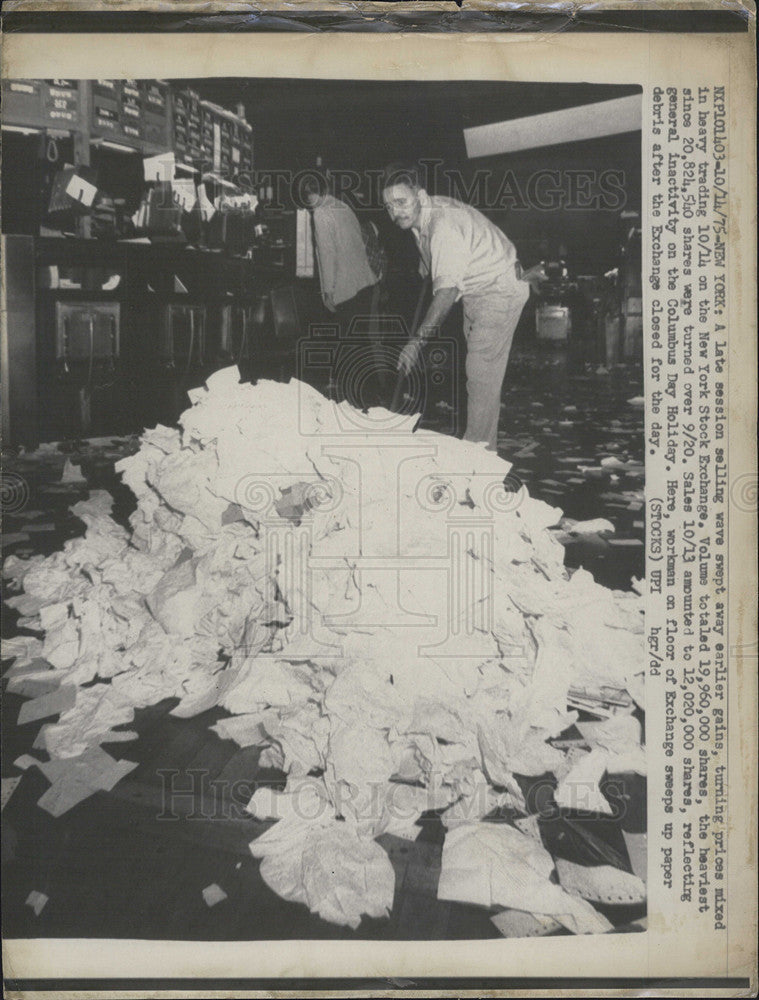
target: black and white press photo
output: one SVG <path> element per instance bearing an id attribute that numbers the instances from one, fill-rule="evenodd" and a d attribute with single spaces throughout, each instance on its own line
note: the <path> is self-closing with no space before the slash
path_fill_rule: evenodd
<path id="1" fill-rule="evenodd" d="M 563 80 L 429 80 L 203 75 L 176 78 L 155 62 L 155 78 L 2 80 L 3 454 L 3 933 L 5 938 L 234 942 L 492 940 L 642 933 L 647 927 L 647 884 L 645 552 L 641 86 Z"/>

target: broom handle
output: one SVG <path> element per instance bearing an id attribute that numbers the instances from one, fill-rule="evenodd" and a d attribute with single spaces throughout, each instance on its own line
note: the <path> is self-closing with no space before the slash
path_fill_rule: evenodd
<path id="1" fill-rule="evenodd" d="M 406 380 L 406 374 L 401 370 L 399 370 L 396 380 L 393 396 L 390 406 L 390 410 L 397 413 L 400 405 Z"/>
<path id="2" fill-rule="evenodd" d="M 421 317 L 422 308 L 430 281 L 429 277 L 425 277 L 423 280 L 412 321 L 411 334 L 412 337 L 416 333 Z"/>
<path id="3" fill-rule="evenodd" d="M 422 309 L 429 283 L 429 277 L 426 277 L 423 281 L 419 294 L 412 322 L 411 333 L 412 338 L 416 332 L 421 318 Z M 393 396 L 390 408 L 392 412 L 397 412 L 400 405 L 406 380 L 406 373 L 401 369 L 398 373 Z"/>

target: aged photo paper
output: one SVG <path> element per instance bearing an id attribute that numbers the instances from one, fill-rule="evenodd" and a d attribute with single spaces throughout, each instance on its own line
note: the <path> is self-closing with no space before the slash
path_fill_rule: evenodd
<path id="1" fill-rule="evenodd" d="M 35 576 L 5 544 L 28 542 L 35 529 L 15 494 L 23 483 L 3 456 L 4 582 L 27 630 L 3 630 L 3 690 L 29 698 L 10 725 L 46 722 L 29 753 L 10 737 L 3 756 L 3 822 L 40 770 L 51 786 L 30 804 L 49 822 L 130 782 L 134 713 L 176 694 L 173 725 L 215 708 L 213 736 L 264 749 L 257 761 L 283 780 L 236 791 L 242 822 L 262 821 L 247 858 L 273 902 L 248 940 L 237 919 L 233 872 L 198 871 L 198 910 L 220 916 L 214 941 L 144 931 L 140 917 L 114 937 L 82 937 L 76 913 L 53 926 L 55 872 L 24 885 L 23 918 L 11 917 L 11 890 L 2 902 L 5 996 L 259 996 L 756 995 L 757 576 L 756 571 L 756 13 L 754 4 L 579 4 L 564 12 L 534 4 L 535 24 L 508 25 L 511 4 L 317 4 L 171 4 L 172 15 L 271 17 L 264 25 L 125 29 L 64 19 L 67 14 L 122 16 L 108 4 L 51 4 L 44 30 L 2 28 L 3 154 L 29 137 L 10 110 L 44 83 L 65 104 L 74 91 L 100 101 L 106 130 L 112 82 L 200 86 L 221 106 L 238 89 L 252 119 L 249 165 L 224 192 L 225 163 L 215 154 L 203 188 L 174 154 L 145 155 L 143 184 L 169 191 L 176 217 L 195 211 L 208 230 L 223 201 L 230 214 L 291 198 L 299 277 L 312 282 L 327 321 L 299 331 L 296 381 L 243 383 L 233 364 L 183 389 L 182 433 L 160 416 L 117 466 L 137 502 L 129 553 L 104 491 L 76 494 L 92 548 Z M 342 301 L 325 234 L 350 204 L 378 275 L 383 234 L 414 230 L 413 292 L 401 339 L 363 340 L 346 382 L 331 325 Z M 399 870 L 416 893 L 428 874 L 405 859 L 428 812 L 438 824 L 435 899 L 466 907 L 440 931 L 416 936 L 410 909 L 393 938 L 383 929 L 398 906 Z M 556 353 L 583 294 L 595 303 L 593 349 L 574 370 L 580 390 L 552 414 L 548 382 L 565 392 Z M 437 340 L 425 355 L 436 425 L 418 424 L 414 381 L 399 405 L 395 357 L 427 329 Z M 515 355 L 475 362 L 481 331 L 517 327 L 528 313 L 543 351 L 530 375 Z M 482 235 L 513 281 L 504 309 L 458 263 Z M 442 243 L 424 243 L 425 212 L 450 211 L 449 197 L 490 215 L 501 232 L 460 208 Z M 95 174 L 71 167 L 57 190 L 84 214 L 98 194 Z M 344 160 L 288 160 L 287 134 L 318 136 Z M 212 682 L 178 652 L 199 637 L 225 663 Z M 469 350 L 444 327 L 440 289 L 461 312 Z M 551 30 L 537 15 L 594 16 L 593 30 Z M 636 6 L 651 15 L 651 29 L 605 30 L 602 18 L 633 16 Z M 13 304 L 3 288 L 3 368 L 13 364 Z M 468 378 L 469 411 L 441 373 L 452 358 Z M 311 365 L 345 389 L 340 404 L 308 385 Z M 606 553 L 598 576 L 570 557 L 578 543 Z M 565 483 L 608 506 L 560 509 Z M 530 482 L 541 434 L 561 457 Z M 278 335 L 294 315 L 276 288 L 268 297 Z M 146 622 L 142 663 L 127 669 L 119 658 Z M 132 216 L 132 253 L 142 252 L 148 203 Z M 372 121 L 399 136 L 396 150 L 372 146 Z M 386 364 L 374 403 L 362 402 L 363 379 Z M 159 820 L 178 820 L 166 795 L 150 804 Z M 79 465 L 65 461 L 60 490 L 79 481 Z M 97 625 L 80 610 L 98 584 Z M 334 136 L 337 113 L 353 96 L 343 136 Z M 734 17 L 737 28 L 696 20 L 715 12 Z M 103 892 L 103 926 L 116 926 L 113 901 Z M 605 265 L 604 240 L 624 250 L 619 263 Z M 136 4 L 133 12 L 160 15 L 169 4 Z M 201 322 L 189 307 L 190 356 Z M 256 618 L 241 595 L 256 580 Z M 33 14 L 35 4 L 7 4 L 6 13 Z M 277 548 L 277 585 L 270 585 L 270 548 Z M 15 832 L 10 867 L 26 849 Z M 603 387 L 622 386 L 604 411 Z M 9 194 L 3 214 L 24 214 Z M 67 682 L 40 677 L 53 664 Z M 526 424 L 515 423 L 517 386 Z M 181 691 L 167 676 L 183 669 Z M 274 23 L 302 19 L 298 31 Z"/>

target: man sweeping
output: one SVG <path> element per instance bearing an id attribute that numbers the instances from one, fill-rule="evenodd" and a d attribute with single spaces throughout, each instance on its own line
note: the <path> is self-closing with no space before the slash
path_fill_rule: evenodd
<path id="1" fill-rule="evenodd" d="M 418 361 L 423 342 L 439 330 L 455 302 L 463 298 L 464 330 L 467 346 L 466 369 L 468 400 L 465 440 L 485 443 L 489 449 L 496 450 L 502 386 L 515 329 L 529 294 L 529 283 L 522 277 L 514 246 L 504 233 L 475 208 L 450 198 L 428 195 L 420 184 L 418 171 L 414 167 L 390 166 L 383 175 L 383 201 L 392 221 L 402 229 L 412 229 L 420 254 L 420 273 L 432 279 L 432 301 L 418 328 L 402 351 L 397 367 L 408 373 Z"/>

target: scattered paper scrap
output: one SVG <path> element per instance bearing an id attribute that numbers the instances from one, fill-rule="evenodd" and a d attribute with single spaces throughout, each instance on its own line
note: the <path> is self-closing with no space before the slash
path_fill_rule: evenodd
<path id="1" fill-rule="evenodd" d="M 53 785 L 38 799 L 37 805 L 52 816 L 57 818 L 64 814 L 77 805 L 94 794 L 94 790 L 89 786 L 73 778 L 64 778 Z"/>
<path id="2" fill-rule="evenodd" d="M 21 776 L 12 776 L 14 777 L 2 778 L 1 781 L 1 788 L 0 797 L 1 807 L 0 811 L 4 809 L 21 780 Z"/>
<path id="3" fill-rule="evenodd" d="M 21 635 L 2 640 L 1 650 L 3 659 L 15 657 L 16 661 L 12 669 L 28 663 L 41 652 L 43 643 L 37 638 L 32 636 L 25 636 Z M 12 565 L 9 558 L 5 563 Z"/>
<path id="4" fill-rule="evenodd" d="M 60 680 L 51 670 L 44 673 L 24 674 L 20 673 L 9 677 L 7 685 L 7 691 L 28 698 L 36 699 L 59 689 Z"/>
<path id="5" fill-rule="evenodd" d="M 74 484 L 87 482 L 81 471 L 80 466 L 74 464 L 68 459 L 66 459 L 60 481 L 61 484 Z"/>
<path id="6" fill-rule="evenodd" d="M 36 890 L 32 890 L 29 894 L 25 902 L 25 905 L 29 906 L 33 909 L 36 916 L 39 916 L 41 912 L 49 900 L 49 897 L 45 894 Z"/>
<path id="7" fill-rule="evenodd" d="M 202 891 L 202 895 L 205 902 L 208 907 L 212 907 L 228 898 L 227 894 L 218 884 L 214 883 L 206 887 Z"/>
<path id="8" fill-rule="evenodd" d="M 438 899 L 454 900 L 491 907 L 499 905 L 552 917 L 574 933 L 601 933 L 612 928 L 611 924 L 586 902 L 570 894 L 549 879 L 555 864 L 543 846 L 507 824 L 478 823 L 458 826 L 448 832 L 444 844 L 438 892 Z"/>
<path id="9" fill-rule="evenodd" d="M 600 749 L 595 749 L 578 760 L 567 774 L 559 783 L 554 793 L 555 801 L 560 807 L 575 811 L 612 814 L 612 807 L 600 790 L 599 783 L 607 768 L 607 753 Z"/>
<path id="10" fill-rule="evenodd" d="M 357 835 L 355 828 L 333 821 L 328 823 L 297 820 L 279 822 L 250 845 L 251 854 L 262 859 L 260 871 L 265 882 L 277 893 L 287 899 L 306 903 L 311 910 L 330 922 L 357 928 L 364 914 L 377 918 L 387 916 L 392 907 L 395 879 L 394 870 L 386 853 L 375 841 Z"/>
<path id="11" fill-rule="evenodd" d="M 549 916 L 529 913 L 514 909 L 507 909 L 491 917 L 491 921 L 503 936 L 507 938 L 516 938 L 545 936 L 560 930 L 562 926 L 560 922 Z"/>
<path id="12" fill-rule="evenodd" d="M 623 835 L 633 873 L 645 884 L 647 881 L 648 856 L 647 845 L 647 834 L 642 832 L 638 833 L 623 831 Z"/>
<path id="13" fill-rule="evenodd" d="M 570 534 L 577 536 L 588 535 L 607 532 L 614 533 L 615 529 L 614 525 L 606 519 L 602 518 L 596 518 L 590 520 L 572 523 L 568 528 Z"/>
<path id="14" fill-rule="evenodd" d="M 556 858 L 556 868 L 561 886 L 570 893 L 574 893 L 591 902 L 619 905 L 639 904 L 645 901 L 646 897 L 645 883 L 635 875 L 608 865 L 594 866 L 585 866 L 560 858 Z"/>
<path id="15" fill-rule="evenodd" d="M 19 711 L 18 724 L 21 725 L 63 713 L 75 706 L 77 693 L 75 685 L 65 685 L 52 692 L 24 703 Z"/>
<path id="16" fill-rule="evenodd" d="M 32 766 L 38 765 L 42 762 L 38 759 L 29 754 L 22 754 L 13 762 L 15 767 L 25 771 Z"/>
<path id="17" fill-rule="evenodd" d="M 98 791 L 110 791 L 127 774 L 138 766 L 135 762 L 125 760 L 117 761 L 97 746 L 76 757 L 55 758 L 48 762 L 39 762 L 38 767 L 52 785 L 37 802 L 38 806 L 56 817 L 61 815 Z"/>

